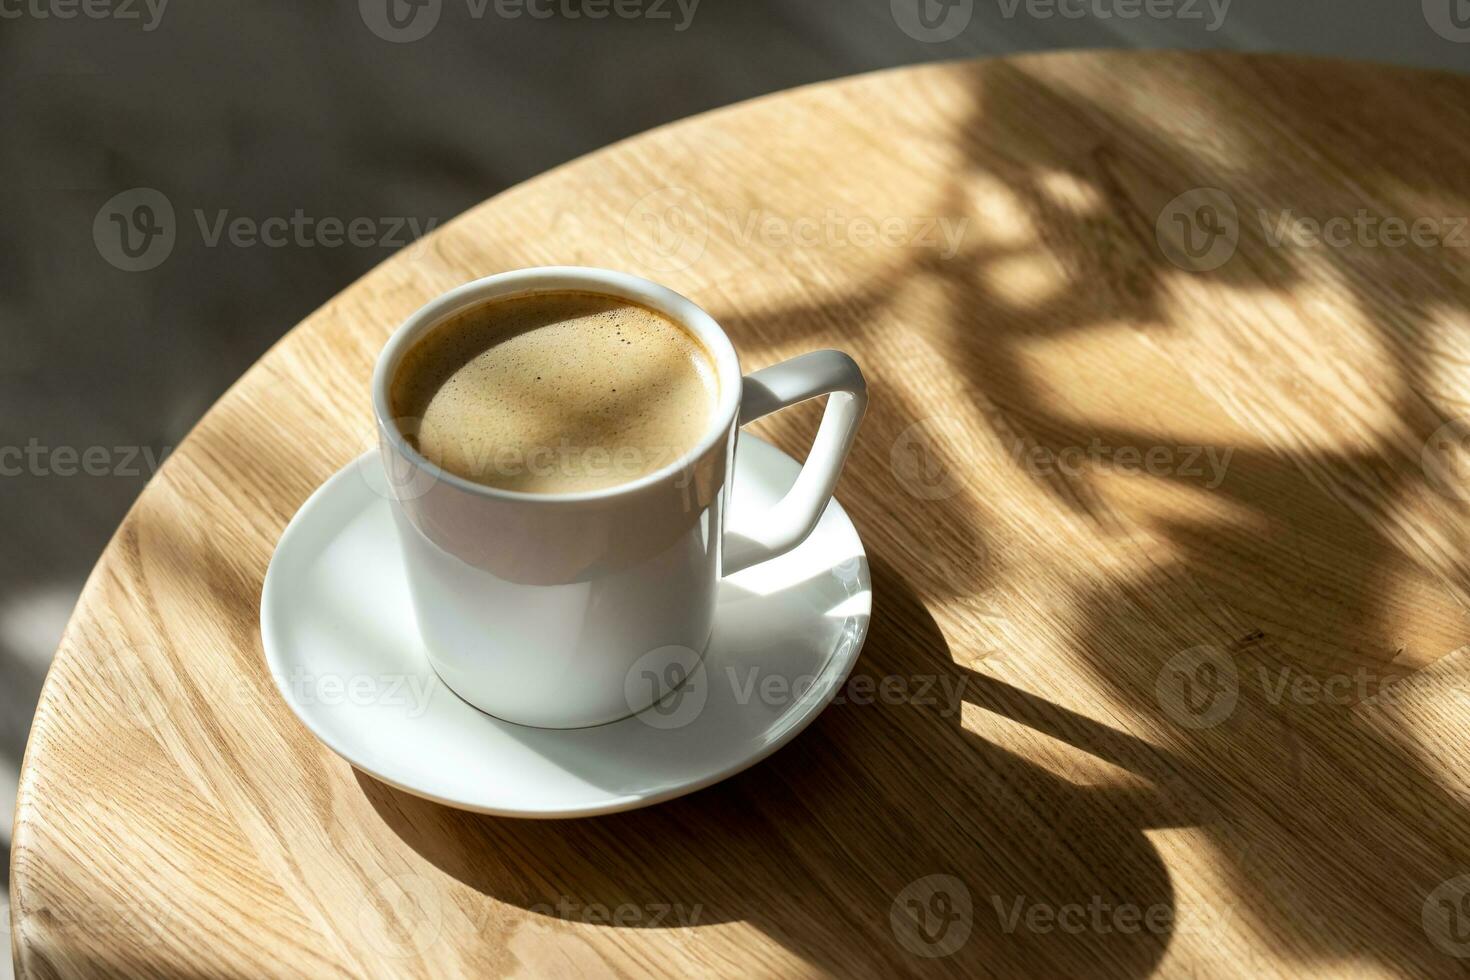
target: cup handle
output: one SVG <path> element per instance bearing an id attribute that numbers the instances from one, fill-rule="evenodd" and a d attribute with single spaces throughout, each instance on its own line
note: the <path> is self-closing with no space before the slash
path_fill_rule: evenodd
<path id="1" fill-rule="evenodd" d="M 746 514 L 731 501 L 723 543 L 723 574 L 728 575 L 782 554 L 799 545 L 814 529 L 831 498 L 867 404 L 866 384 L 858 365 L 847 353 L 821 349 L 757 371 L 744 378 L 738 424 L 742 426 L 762 417 L 814 397 L 829 395 L 822 420 L 810 451 L 794 485 L 778 503 L 760 514 Z"/>

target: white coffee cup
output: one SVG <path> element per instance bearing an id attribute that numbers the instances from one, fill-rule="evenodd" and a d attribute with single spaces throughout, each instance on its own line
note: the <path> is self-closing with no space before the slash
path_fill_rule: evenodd
<path id="1" fill-rule="evenodd" d="M 672 290 L 626 273 L 578 267 L 546 267 L 493 275 L 456 288 L 416 311 L 391 337 L 378 359 L 371 386 L 383 462 L 418 625 L 432 665 L 446 684 L 468 703 L 502 720 L 544 728 L 576 728 L 608 723 L 639 712 L 664 697 L 693 670 L 709 642 L 720 578 L 795 548 L 811 533 L 829 501 L 866 406 L 865 380 L 849 355 L 829 350 L 812 352 L 742 377 L 735 349 L 710 315 Z M 494 489 L 442 470 L 411 447 L 393 416 L 388 390 L 403 355 L 421 336 L 453 314 L 493 298 L 568 290 L 598 293 L 637 302 L 676 321 L 698 338 L 715 362 L 719 393 L 708 429 L 693 448 L 661 469 L 609 488 L 579 493 L 539 494 Z M 797 481 L 783 500 L 764 512 L 748 513 L 730 499 L 734 453 L 740 425 L 821 394 L 830 395 L 818 433 Z"/>

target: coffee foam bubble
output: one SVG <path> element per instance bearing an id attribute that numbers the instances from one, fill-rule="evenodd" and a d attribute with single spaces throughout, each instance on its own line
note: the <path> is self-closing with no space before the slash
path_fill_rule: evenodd
<path id="1" fill-rule="evenodd" d="M 559 493 L 598 489 L 627 482 L 664 466 L 694 446 L 707 431 L 719 386 L 711 356 L 687 330 L 655 311 L 605 295 L 559 291 L 494 301 L 466 310 L 434 328 L 405 354 L 393 382 L 390 395 L 395 416 L 417 421 L 406 434 L 422 453 L 452 473 L 490 486 L 526 492 Z"/>

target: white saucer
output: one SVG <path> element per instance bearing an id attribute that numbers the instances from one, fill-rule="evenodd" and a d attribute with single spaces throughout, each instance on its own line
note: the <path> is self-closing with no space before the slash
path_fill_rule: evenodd
<path id="1" fill-rule="evenodd" d="M 818 715 L 851 672 L 867 632 L 871 603 L 868 564 L 856 530 L 838 502 L 831 502 L 811 537 L 791 553 L 728 577 L 721 586 L 713 637 L 703 663 L 684 686 L 638 717 L 580 731 L 535 729 L 497 720 L 462 702 L 434 673 L 424 654 L 411 607 L 388 503 L 364 477 L 377 466 L 373 453 L 336 473 L 303 505 L 281 537 L 266 576 L 261 603 L 261 631 L 268 666 L 289 706 L 322 742 L 357 768 L 400 789 L 454 807 L 508 816 L 548 818 L 584 816 L 637 808 L 691 792 L 746 769 L 792 739 Z M 734 497 L 737 507 L 763 508 L 776 501 L 795 480 L 800 465 L 772 445 L 741 432 L 737 452 Z"/>

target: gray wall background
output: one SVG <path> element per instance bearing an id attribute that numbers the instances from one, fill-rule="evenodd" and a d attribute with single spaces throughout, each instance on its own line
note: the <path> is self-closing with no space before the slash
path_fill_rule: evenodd
<path id="1" fill-rule="evenodd" d="M 946 0 L 696 0 L 618 0 L 641 15 L 591 19 L 597 0 L 528 0 L 544 17 L 531 16 L 519 0 L 417 0 L 342 0 L 328 5 L 272 0 L 207 4 L 125 0 L 0 0 L 0 449 L 34 447 L 30 457 L 0 456 L 0 661 L 0 842 L 8 852 L 16 779 L 34 704 L 60 632 L 90 567 L 149 474 L 146 454 L 126 465 L 119 446 L 165 454 L 237 376 L 299 319 L 391 253 L 392 246 L 317 248 L 208 246 L 193 224 L 192 209 L 248 216 L 391 217 L 439 223 L 520 180 L 648 127 L 768 92 L 863 71 L 934 60 L 1082 47 L 1227 49 L 1311 53 L 1458 70 L 1470 69 L 1470 0 Z M 144 272 L 111 266 L 93 236 L 94 217 L 115 193 L 154 187 L 178 209 L 179 238 L 165 261 Z M 106 448 L 109 474 L 63 476 L 58 447 Z M 417 34 L 438 14 L 425 37 L 402 44 L 384 16 L 391 1 Z M 916 17 L 920 3 L 941 28 L 928 40 Z"/>

